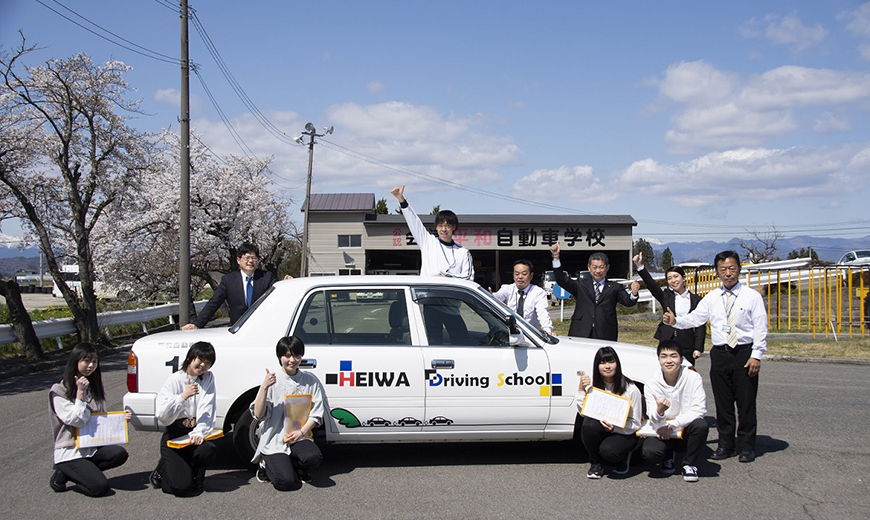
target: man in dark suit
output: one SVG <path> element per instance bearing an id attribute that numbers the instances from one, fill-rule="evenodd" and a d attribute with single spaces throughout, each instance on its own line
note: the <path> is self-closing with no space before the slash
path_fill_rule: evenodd
<path id="1" fill-rule="evenodd" d="M 629 307 L 637 304 L 639 284 L 636 280 L 631 283 L 631 296 L 627 293 L 619 283 L 605 280 L 610 261 L 604 253 L 594 253 L 589 257 L 588 268 L 592 279 L 571 280 L 561 267 L 559 242 L 551 246 L 556 283 L 575 297 L 576 304 L 569 330 L 569 336 L 617 341 L 618 335 L 618 324 L 616 310 L 617 302 Z"/>
<path id="2" fill-rule="evenodd" d="M 228 305 L 230 319 L 229 326 L 233 325 L 247 310 L 256 301 L 278 280 L 274 273 L 257 269 L 259 258 L 258 248 L 252 243 L 244 242 L 237 251 L 236 260 L 240 271 L 234 271 L 223 276 L 217 289 L 194 321 L 181 328 L 185 330 L 194 330 L 205 326 L 224 302 Z"/>

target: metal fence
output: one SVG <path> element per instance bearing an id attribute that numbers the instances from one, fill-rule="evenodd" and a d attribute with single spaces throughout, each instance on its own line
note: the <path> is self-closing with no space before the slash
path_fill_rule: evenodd
<path id="1" fill-rule="evenodd" d="M 870 304 L 867 297 L 870 286 L 870 266 L 844 267 L 829 267 L 816 267 L 769 269 L 745 272 L 741 277 L 741 281 L 761 293 L 767 306 L 768 325 L 771 330 L 802 332 L 827 335 L 855 337 L 866 337 L 868 333 Z M 721 285 L 713 268 L 687 272 L 686 283 L 688 288 L 702 296 Z"/>

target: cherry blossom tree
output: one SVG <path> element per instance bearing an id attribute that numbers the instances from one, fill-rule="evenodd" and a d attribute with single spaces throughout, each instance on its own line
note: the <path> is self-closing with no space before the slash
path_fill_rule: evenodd
<path id="1" fill-rule="evenodd" d="M 191 168 L 191 272 L 195 285 L 206 283 L 216 289 L 221 275 L 237 268 L 234 248 L 244 241 L 252 241 L 260 247 L 263 266 L 274 271 L 298 249 L 298 233 L 288 214 L 290 202 L 282 198 L 267 175 L 271 158 L 262 161 L 238 156 L 216 157 L 196 138 L 191 140 L 190 160 Z M 142 177 L 134 190 L 111 208 L 109 217 L 100 228 L 99 265 L 105 266 L 105 282 L 138 297 L 151 298 L 161 295 L 177 296 L 179 197 L 179 136 L 166 131 L 161 139 L 162 151 L 158 164 Z"/>
<path id="2" fill-rule="evenodd" d="M 111 60 L 99 66 L 82 52 L 67 59 L 51 59 L 43 65 L 32 67 L 20 63 L 35 47 L 26 47 L 23 35 L 21 44 L 11 52 L 0 53 L 0 109 L 3 113 L 0 131 L 2 143 L 17 143 L 17 148 L 4 154 L 0 168 L 0 200 L 5 218 L 20 218 L 31 239 L 38 242 L 45 255 L 48 268 L 71 311 L 82 341 L 101 343 L 105 340 L 98 327 L 94 289 L 95 271 L 92 234 L 106 210 L 122 196 L 147 165 L 145 147 L 149 138 L 127 125 L 126 114 L 139 113 L 139 102 L 126 99 L 132 90 L 122 76 L 131 69 L 122 62 Z M 62 276 L 60 265 L 65 256 L 78 264 L 82 292 L 72 291 Z"/>

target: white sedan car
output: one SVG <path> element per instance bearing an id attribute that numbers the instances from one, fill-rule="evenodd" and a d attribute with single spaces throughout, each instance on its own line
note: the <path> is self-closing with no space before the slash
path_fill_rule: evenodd
<path id="1" fill-rule="evenodd" d="M 854 250 L 856 251 L 851 251 L 842 256 L 837 263 L 838 266 L 870 266 L 870 250 Z"/>
<path id="2" fill-rule="evenodd" d="M 243 460 L 249 460 L 257 440 L 249 409 L 266 369 L 279 369 L 274 347 L 281 337 L 294 334 L 307 345 L 301 368 L 315 373 L 324 385 L 329 413 L 322 430 L 326 441 L 347 443 L 425 441 L 536 440 L 572 439 L 578 412 L 574 398 L 578 383 L 577 370 L 592 371 L 593 356 L 600 347 L 611 344 L 619 353 L 625 375 L 642 385 L 658 366 L 654 349 L 635 345 L 578 338 L 547 336 L 518 317 L 477 284 L 458 279 L 409 276 L 345 276 L 300 278 L 276 283 L 233 327 L 159 333 L 139 339 L 133 346 L 128 361 L 128 390 L 123 403 L 132 410 L 135 429 L 158 430 L 154 400 L 165 379 L 180 366 L 191 343 L 207 340 L 215 346 L 216 426 L 232 432 L 236 448 Z"/>

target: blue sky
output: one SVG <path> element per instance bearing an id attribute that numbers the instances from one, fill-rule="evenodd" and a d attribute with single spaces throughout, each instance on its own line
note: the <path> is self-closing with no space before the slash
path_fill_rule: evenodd
<path id="1" fill-rule="evenodd" d="M 870 4 L 854 1 L 609 2 L 411 1 L 326 2 L 214 0 L 190 4 L 230 71 L 255 105 L 287 137 L 279 140 L 264 129 L 232 90 L 191 24 L 191 57 L 212 94 L 248 147 L 259 157 L 273 156 L 275 188 L 294 202 L 294 219 L 304 196 L 308 147 L 286 143 L 310 121 L 320 128 L 333 125 L 336 131 L 315 146 L 313 192 L 373 192 L 395 206 L 388 189 L 406 183 L 406 197 L 422 212 L 437 204 L 459 213 L 629 214 L 639 222 L 634 235 L 657 241 L 724 240 L 774 228 L 786 235 L 861 237 L 870 235 L 870 219 L 866 213 L 870 159 Z M 134 68 L 127 76 L 148 114 L 133 122 L 141 130 L 178 129 L 179 66 L 139 55 L 91 34 L 33 0 L 0 0 L 0 43 L 5 51 L 18 43 L 18 30 L 43 49 L 29 57 L 31 64 L 86 51 L 96 62 L 117 58 Z M 40 2 L 102 33 L 62 6 L 146 49 L 174 57 L 179 53 L 179 16 L 167 7 L 171 0 Z M 192 121 L 203 142 L 218 153 L 242 155 L 195 75 L 191 75 Z"/>

